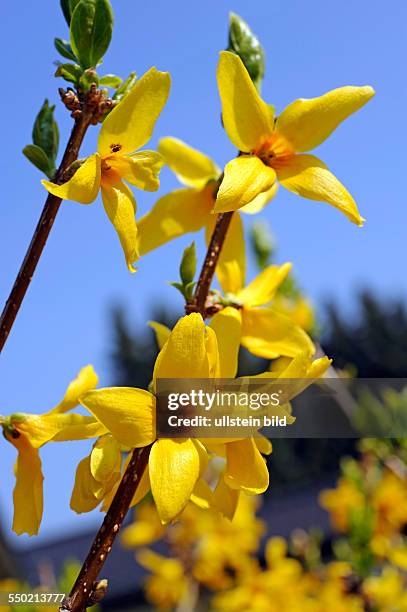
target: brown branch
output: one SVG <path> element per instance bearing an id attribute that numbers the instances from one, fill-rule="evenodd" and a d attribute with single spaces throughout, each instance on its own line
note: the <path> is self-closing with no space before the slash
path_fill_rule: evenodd
<path id="1" fill-rule="evenodd" d="M 5 344 L 27 291 L 46 243 L 61 204 L 61 198 L 48 194 L 43 210 L 11 292 L 0 318 L 0 354 Z M 98 122 L 100 115 L 111 107 L 104 93 L 98 90 L 93 85 L 89 92 L 82 97 L 81 110 L 77 109 L 72 113 L 75 122 L 60 165 L 53 180 L 57 183 L 62 183 L 66 172 L 70 165 L 78 158 L 79 150 L 86 132 L 89 126 Z M 69 108 L 64 98 L 69 94 L 65 93 L 62 98 L 65 105 Z"/>
<path id="2" fill-rule="evenodd" d="M 69 595 L 60 608 L 60 612 L 82 612 L 102 598 L 106 590 L 107 585 L 105 581 L 96 582 L 99 574 L 110 552 L 115 539 L 121 527 L 148 462 L 151 445 L 140 449 L 135 449 L 109 509 L 101 526 L 93 542 L 87 557 L 83 564 L 77 579 Z"/>
<path id="3" fill-rule="evenodd" d="M 188 314 L 192 312 L 199 312 L 204 318 L 206 314 L 206 303 L 209 292 L 222 247 L 224 243 L 229 226 L 232 219 L 233 211 L 218 214 L 216 223 L 208 248 L 192 300 L 186 306 L 186 311 Z"/>

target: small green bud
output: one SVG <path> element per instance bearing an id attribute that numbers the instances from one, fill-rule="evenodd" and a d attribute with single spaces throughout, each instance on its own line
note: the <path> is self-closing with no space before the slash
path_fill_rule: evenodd
<path id="1" fill-rule="evenodd" d="M 75 64 L 68 63 L 64 63 L 59 65 L 55 73 L 54 77 L 61 77 L 68 82 L 72 83 L 76 86 L 78 86 L 83 73 L 83 72 L 79 65 Z"/>
<path id="2" fill-rule="evenodd" d="M 133 87 L 137 79 L 136 72 L 131 72 L 130 74 L 120 86 L 117 90 L 113 96 L 113 100 L 117 101 L 121 101 Z"/>
<path id="3" fill-rule="evenodd" d="M 79 88 L 84 92 L 88 91 L 94 82 L 98 87 L 99 82 L 99 78 L 96 71 L 93 69 L 86 69 L 83 73 L 79 80 Z"/>
<path id="4" fill-rule="evenodd" d="M 197 260 L 196 253 L 196 248 L 194 240 L 190 246 L 185 248 L 181 262 L 180 267 L 180 276 L 183 284 L 186 285 L 192 282 L 194 278 L 196 271 Z"/>
<path id="5" fill-rule="evenodd" d="M 24 422 L 25 421 L 27 420 L 27 414 L 18 412 L 17 413 L 13 413 L 10 417 L 10 422 L 11 424 Z"/>
<path id="6" fill-rule="evenodd" d="M 264 50 L 258 39 L 254 34 L 246 22 L 238 15 L 230 13 L 229 36 L 228 50 L 233 52 L 240 57 L 257 89 L 260 91 L 262 82 L 265 72 L 265 55 Z"/>

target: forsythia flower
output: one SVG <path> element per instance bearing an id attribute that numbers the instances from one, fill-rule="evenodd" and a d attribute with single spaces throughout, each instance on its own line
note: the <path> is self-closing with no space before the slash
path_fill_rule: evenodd
<path id="1" fill-rule="evenodd" d="M 292 318 L 281 311 L 281 303 L 279 309 L 275 309 L 270 303 L 274 300 L 275 295 L 287 276 L 291 268 L 291 264 L 287 263 L 280 266 L 270 265 L 245 287 L 241 268 L 236 261 L 220 267 L 218 274 L 220 283 L 225 295 L 223 302 L 231 305 L 212 316 L 211 325 L 217 333 L 229 333 L 239 347 L 240 343 L 256 356 L 271 359 L 281 356 L 293 357 L 299 353 L 306 352 L 312 355 L 315 351 L 312 341 L 302 328 L 295 323 Z"/>
<path id="2" fill-rule="evenodd" d="M 119 443 L 126 447 L 137 448 L 153 444 L 150 454 L 148 467 L 138 487 L 137 495 L 141 498 L 151 489 L 162 522 L 167 523 L 179 514 L 188 502 L 202 469 L 206 464 L 206 452 L 200 441 L 189 439 L 155 439 L 155 398 L 153 394 L 145 390 L 134 388 L 107 388 L 89 392 L 81 397 L 81 403 L 106 427 Z M 195 378 L 212 378 L 218 369 L 218 358 L 215 332 L 206 327 L 200 315 L 193 314 L 183 318 L 178 322 L 156 360 L 153 378 L 178 378 L 188 376 Z"/>
<path id="3" fill-rule="evenodd" d="M 364 105 L 374 94 L 372 87 L 344 87 L 333 90 L 318 98 L 295 100 L 275 120 L 273 108 L 261 99 L 240 57 L 226 50 L 221 54 L 218 70 L 218 84 L 222 105 L 222 116 L 225 129 L 230 139 L 240 152 L 239 156 L 227 164 L 224 170 L 224 177 L 217 196 L 215 213 L 240 209 L 260 194 L 269 190 L 277 179 L 286 189 L 311 200 L 324 201 L 339 209 L 354 223 L 362 226 L 363 220 L 352 197 L 320 159 L 307 153 L 325 141 L 341 122 Z"/>
<path id="4" fill-rule="evenodd" d="M 6 438 L 19 451 L 15 469 L 16 483 L 14 491 L 14 511 L 13 530 L 18 534 L 26 533 L 31 536 L 37 534 L 40 526 L 43 510 L 43 478 L 39 449 L 44 443 L 92 438 L 105 433 L 105 429 L 95 418 L 76 414 L 65 414 L 79 404 L 78 397 L 96 386 L 98 379 L 92 367 L 88 366 L 81 370 L 77 377 L 68 387 L 64 398 L 54 409 L 43 415 L 35 415 L 20 413 L 13 414 L 9 417 L 0 417 L 0 421 Z"/>
<path id="5" fill-rule="evenodd" d="M 352 511 L 358 510 L 364 508 L 365 504 L 365 496 L 359 487 L 352 481 L 344 477 L 338 479 L 337 487 L 333 489 L 322 491 L 319 497 L 320 505 L 330 513 L 331 524 L 340 532 L 345 532 L 349 529 L 351 516 Z"/>
<path id="6" fill-rule="evenodd" d="M 143 190 L 156 191 L 159 186 L 158 175 L 163 163 L 160 154 L 154 151 L 135 151 L 145 145 L 151 137 L 154 126 L 168 98 L 170 86 L 170 75 L 151 68 L 134 86 L 121 102 L 110 113 L 103 122 L 98 141 L 98 152 L 88 157 L 75 173 L 73 177 L 61 186 L 43 179 L 42 183 L 49 192 L 58 197 L 88 204 L 95 200 L 100 188 L 106 213 L 117 231 L 130 271 L 134 271 L 133 263 L 138 259 L 137 240 L 137 228 L 135 218 L 136 202 L 130 189 L 123 180 Z"/>
<path id="7" fill-rule="evenodd" d="M 160 140 L 159 150 L 168 165 L 174 172 L 185 188 L 174 191 L 160 198 L 151 210 L 138 221 L 138 245 L 140 256 L 186 233 L 198 231 L 205 227 L 206 241 L 209 242 L 217 217 L 212 214 L 216 199 L 216 193 L 221 180 L 221 171 L 208 156 L 177 139 L 169 137 Z M 239 215 L 234 215 L 229 227 L 220 255 L 219 264 L 224 266 L 227 261 L 237 259 L 243 269 L 245 265 L 243 223 Z M 270 190 L 257 196 L 254 200 L 240 210 L 250 214 L 260 211 L 274 196 L 277 190 L 276 183 Z"/>

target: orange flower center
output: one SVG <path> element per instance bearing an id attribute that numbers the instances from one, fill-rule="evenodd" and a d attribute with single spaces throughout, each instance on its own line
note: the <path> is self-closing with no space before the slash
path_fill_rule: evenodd
<path id="1" fill-rule="evenodd" d="M 260 158 L 266 166 L 276 168 L 282 165 L 292 158 L 295 153 L 291 146 L 286 139 L 277 132 L 273 132 L 273 134 L 256 149 L 252 153 Z"/>

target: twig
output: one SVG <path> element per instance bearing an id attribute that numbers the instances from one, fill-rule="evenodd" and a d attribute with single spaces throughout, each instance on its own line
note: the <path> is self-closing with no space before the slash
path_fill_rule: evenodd
<path id="1" fill-rule="evenodd" d="M 102 598 L 106 592 L 107 582 L 103 581 L 96 582 L 99 574 L 111 550 L 114 541 L 121 527 L 148 462 L 151 445 L 140 449 L 135 449 L 109 509 L 101 526 L 93 542 L 87 557 L 83 564 L 77 579 L 69 595 L 60 608 L 60 612 L 82 612 Z"/>
<path id="2" fill-rule="evenodd" d="M 4 347 L 33 276 L 61 204 L 61 198 L 49 194 L 47 198 L 40 218 L 9 297 L 0 318 L 0 353 Z M 80 147 L 89 126 L 98 122 L 101 115 L 111 108 L 111 101 L 107 100 L 103 92 L 97 90 L 96 86 L 92 86 L 89 92 L 83 96 L 81 102 L 73 92 L 60 92 L 64 104 L 71 110 L 65 98 L 75 98 L 81 109 L 75 107 L 72 116 L 76 119 L 61 162 L 54 179 L 57 184 L 66 181 L 65 172 L 78 157 Z"/>
<path id="3" fill-rule="evenodd" d="M 233 211 L 232 212 L 220 213 L 217 218 L 215 226 L 197 284 L 192 301 L 186 305 L 186 311 L 188 314 L 192 312 L 200 312 L 204 318 L 206 314 L 206 301 L 208 296 L 218 260 L 223 246 L 230 223 L 232 219 Z"/>

